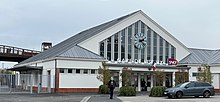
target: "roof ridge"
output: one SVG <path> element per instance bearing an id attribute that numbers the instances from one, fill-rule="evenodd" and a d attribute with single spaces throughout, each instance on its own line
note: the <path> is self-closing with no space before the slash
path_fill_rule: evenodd
<path id="1" fill-rule="evenodd" d="M 217 50 L 213 49 L 201 48 L 189 48 L 187 49 L 198 50 L 204 50 L 215 51 L 219 50 L 220 52 L 220 49 L 215 49 Z"/>

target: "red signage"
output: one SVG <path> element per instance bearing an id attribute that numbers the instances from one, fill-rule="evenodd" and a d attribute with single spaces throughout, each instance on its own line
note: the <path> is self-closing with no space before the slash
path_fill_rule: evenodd
<path id="1" fill-rule="evenodd" d="M 177 65 L 178 61 L 177 60 L 172 58 L 168 58 L 168 65 Z"/>

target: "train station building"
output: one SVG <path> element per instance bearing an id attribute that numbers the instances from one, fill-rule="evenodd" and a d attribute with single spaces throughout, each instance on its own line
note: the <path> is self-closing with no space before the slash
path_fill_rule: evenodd
<path id="1" fill-rule="evenodd" d="M 47 86 L 49 83 L 51 90 L 58 92 L 97 92 L 99 86 L 103 83 L 97 79 L 98 72 L 98 68 L 104 66 L 110 69 L 118 88 L 122 86 L 121 77 L 122 69 L 126 67 L 132 70 L 131 84 L 136 87 L 136 91 L 141 91 L 141 82 L 143 79 L 146 83 L 146 91 L 149 91 L 155 84 L 155 79 L 153 76 L 152 72 L 156 70 L 164 71 L 166 75 L 163 86 L 170 87 L 175 85 L 175 73 L 181 71 L 189 72 L 189 80 L 196 80 L 197 70 L 201 64 L 206 63 L 210 65 L 213 77 L 213 84 L 216 89 L 220 89 L 220 72 L 219 68 L 220 60 L 220 51 L 216 50 L 209 50 L 188 48 L 171 34 L 162 27 L 143 12 L 139 10 L 130 14 L 121 17 L 107 22 L 83 31 L 40 53 L 16 65 L 11 69 L 18 71 L 22 74 L 32 74 L 35 80 L 39 80 L 38 75 L 45 75 L 56 76 L 54 77 L 50 77 L 49 81 L 44 81 L 44 77 L 40 77 L 42 87 Z"/>

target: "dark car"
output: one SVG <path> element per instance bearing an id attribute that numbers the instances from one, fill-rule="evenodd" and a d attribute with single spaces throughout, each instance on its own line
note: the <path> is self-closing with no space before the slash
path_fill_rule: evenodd
<path id="1" fill-rule="evenodd" d="M 214 91 L 214 87 L 210 84 L 205 82 L 201 82 L 194 81 L 190 82 L 186 82 L 181 84 L 179 84 L 172 88 L 169 88 L 164 91 L 164 95 L 167 95 L 169 99 L 170 98 L 181 98 L 183 96 L 193 96 L 197 97 L 202 96 L 206 98 L 211 97 L 209 96 L 214 96 L 215 92 Z"/>

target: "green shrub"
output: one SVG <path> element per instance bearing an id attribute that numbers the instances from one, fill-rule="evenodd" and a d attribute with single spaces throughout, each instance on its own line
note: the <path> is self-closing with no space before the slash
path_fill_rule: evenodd
<path id="1" fill-rule="evenodd" d="M 165 92 L 166 87 L 162 86 L 154 86 L 151 90 L 150 95 L 148 96 L 156 97 L 160 97 L 164 95 L 164 90 Z"/>
<path id="2" fill-rule="evenodd" d="M 120 88 L 119 92 L 119 96 L 136 96 L 136 91 L 134 87 L 130 86 L 124 86 Z"/>
<path id="3" fill-rule="evenodd" d="M 109 92 L 108 86 L 106 85 L 100 85 L 99 88 L 99 92 L 97 93 L 102 94 L 108 94 Z"/>

